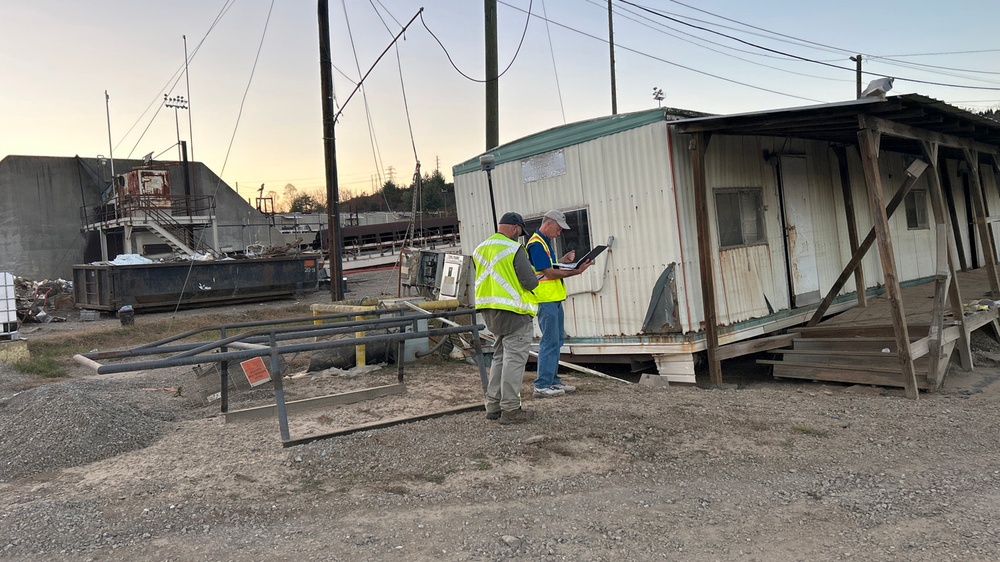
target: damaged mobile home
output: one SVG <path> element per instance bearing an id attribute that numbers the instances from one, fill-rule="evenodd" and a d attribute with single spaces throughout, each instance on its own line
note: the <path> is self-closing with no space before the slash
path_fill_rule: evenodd
<path id="1" fill-rule="evenodd" d="M 659 373 L 671 381 L 694 382 L 696 357 L 707 354 L 712 382 L 721 382 L 721 359 L 792 345 L 824 318 L 852 307 L 866 306 L 874 295 L 884 294 L 888 305 L 880 335 L 891 343 L 889 383 L 907 388 L 907 395 L 938 386 L 952 349 L 958 348 L 967 364 L 969 331 L 996 319 L 996 311 L 971 323 L 964 312 L 954 271 L 983 269 L 997 297 L 996 251 L 990 209 L 1000 209 L 996 178 L 1000 124 L 918 94 L 725 116 L 706 116 L 665 108 L 595 119 L 555 128 L 494 148 L 495 167 L 489 176 L 475 157 L 453 168 L 464 255 L 493 232 L 491 197 L 497 212 L 518 211 L 536 228 L 547 209 L 564 210 L 572 230 L 563 233 L 559 253 L 606 244 L 610 247 L 585 274 L 567 279 L 565 354 L 573 361 L 655 361 Z M 900 287 L 934 280 L 934 315 L 930 322 L 908 327 Z M 872 360 L 854 352 L 853 364 Z"/>

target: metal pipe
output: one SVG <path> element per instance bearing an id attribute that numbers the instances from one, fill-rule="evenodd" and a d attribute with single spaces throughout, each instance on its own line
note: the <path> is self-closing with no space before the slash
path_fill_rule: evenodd
<path id="1" fill-rule="evenodd" d="M 272 333 L 271 347 L 270 351 L 271 365 L 271 374 L 274 387 L 276 404 L 279 422 L 279 427 L 282 441 L 288 441 L 290 437 L 287 418 L 287 414 L 280 370 L 280 361 L 274 334 Z"/>
<path id="2" fill-rule="evenodd" d="M 90 367 L 97 365 L 96 373 L 101 374 L 108 374 L 210 363 L 214 363 L 227 360 L 235 361 L 265 356 L 270 353 L 268 349 L 250 349 L 252 350 L 231 351 L 203 356 L 194 356 L 174 357 L 158 360 L 108 365 L 98 364 L 84 354 L 75 355 L 73 359 L 82 365 Z M 473 327 L 482 330 L 485 326 L 477 326 L 434 329 L 419 333 L 408 332 L 351 339 L 324 341 L 277 347 L 279 353 L 292 353 L 357 345 L 361 343 L 367 344 L 400 339 L 410 339 L 467 332 L 471 332 Z"/>

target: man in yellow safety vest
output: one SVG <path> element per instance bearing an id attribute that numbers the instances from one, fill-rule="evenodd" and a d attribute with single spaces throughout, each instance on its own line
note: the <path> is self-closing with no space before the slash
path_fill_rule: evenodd
<path id="1" fill-rule="evenodd" d="M 508 212 L 499 221 L 498 232 L 485 240 L 472 252 L 476 270 L 475 293 L 475 307 L 483 316 L 486 325 L 496 338 L 486 393 L 486 417 L 490 420 L 498 420 L 502 424 L 522 423 L 531 419 L 535 413 L 522 409 L 520 391 L 533 334 L 532 319 L 538 311 L 537 300 L 532 292 L 539 284 L 523 246 L 516 240 L 525 233 L 524 219 L 518 213 Z"/>
<path id="2" fill-rule="evenodd" d="M 562 232 L 570 228 L 562 211 L 553 210 L 546 213 L 537 232 L 532 235 L 527 244 L 529 258 L 540 282 L 534 293 L 538 300 L 538 322 L 542 333 L 537 360 L 537 374 L 534 384 L 534 398 L 558 397 L 576 390 L 574 386 L 564 384 L 557 374 L 560 351 L 565 339 L 563 302 L 568 296 L 562 279 L 583 273 L 593 263 L 588 260 L 576 269 L 562 269 L 555 267 L 555 263 L 572 263 L 575 259 L 575 250 L 571 250 L 560 259 L 556 257 L 553 242 Z"/>

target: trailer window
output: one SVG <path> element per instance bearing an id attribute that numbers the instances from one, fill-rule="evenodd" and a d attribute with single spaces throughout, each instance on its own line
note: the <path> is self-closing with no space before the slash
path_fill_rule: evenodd
<path id="1" fill-rule="evenodd" d="M 592 249 L 589 230 L 589 220 L 588 209 L 565 210 L 566 220 L 570 230 L 564 230 L 561 235 L 554 240 L 554 251 L 558 258 L 570 250 L 576 250 L 578 256 L 582 257 L 587 252 Z M 526 219 L 525 223 L 527 228 L 524 235 L 523 243 L 527 243 L 528 239 L 541 225 L 542 216 Z"/>
<path id="2" fill-rule="evenodd" d="M 766 233 L 764 225 L 764 210 L 762 198 L 762 190 L 758 188 L 748 188 L 730 189 L 715 190 L 718 227 L 719 233 L 719 244 L 721 248 L 728 248 L 753 245 L 766 243 Z"/>
<path id="3" fill-rule="evenodd" d="M 927 191 L 923 189 L 912 189 L 907 195 L 905 199 L 905 211 L 908 230 L 914 230 L 929 229 L 929 223 L 927 209 Z"/>

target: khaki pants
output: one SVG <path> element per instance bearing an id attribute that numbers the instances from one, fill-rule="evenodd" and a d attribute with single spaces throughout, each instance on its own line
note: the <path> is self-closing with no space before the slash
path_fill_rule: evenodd
<path id="1" fill-rule="evenodd" d="M 499 335 L 494 346 L 494 352 L 486 394 L 486 412 L 496 412 L 500 410 L 515 410 L 521 407 L 520 389 L 522 385 L 525 367 L 528 357 L 533 334 L 533 326 L 531 322 L 526 322 L 523 327 L 509 334 Z"/>

